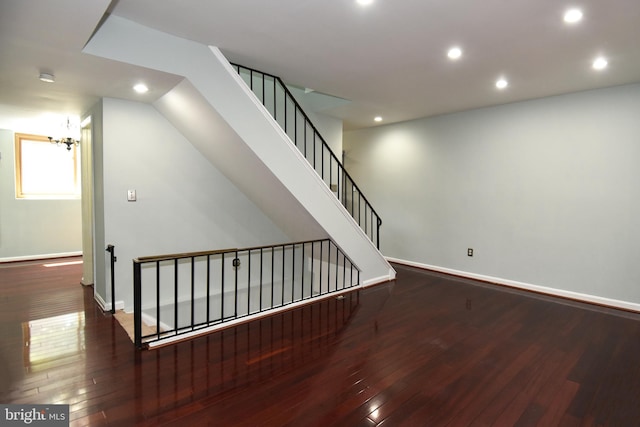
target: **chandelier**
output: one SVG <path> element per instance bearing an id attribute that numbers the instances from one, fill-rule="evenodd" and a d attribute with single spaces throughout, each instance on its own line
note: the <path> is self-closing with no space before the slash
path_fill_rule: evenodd
<path id="1" fill-rule="evenodd" d="M 70 152 L 72 146 L 78 146 L 80 141 L 71 137 L 72 136 L 62 137 L 59 139 L 55 139 L 50 136 L 48 138 L 50 142 L 59 145 L 65 144 Z M 66 124 L 66 135 L 70 135 L 74 133 L 73 127 L 70 121 L 69 117 L 67 117 Z"/>

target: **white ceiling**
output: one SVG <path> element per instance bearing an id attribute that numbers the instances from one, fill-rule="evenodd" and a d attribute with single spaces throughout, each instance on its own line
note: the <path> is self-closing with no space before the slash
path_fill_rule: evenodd
<path id="1" fill-rule="evenodd" d="M 80 53 L 107 10 L 114 14 L 181 37 L 220 47 L 229 60 L 283 77 L 287 83 L 349 100 L 329 108 L 323 112 L 344 119 L 346 129 L 374 126 L 373 117 L 380 114 L 386 123 L 583 90 L 640 82 L 640 0 L 631 0 L 376 0 L 366 8 L 351 0 L 215 0 L 119 0 L 112 2 L 108 0 L 1 0 L 0 11 L 0 103 L 28 110 L 79 114 L 103 96 L 154 101 L 181 80 L 177 77 L 113 62 Z M 571 6 L 582 7 L 585 16 L 580 24 L 569 26 L 562 21 L 563 10 Z M 609 58 L 609 67 L 600 73 L 591 69 L 591 62 L 598 54 Z M 446 50 L 456 43 L 465 51 L 461 59 L 452 63 L 446 56 Z M 131 92 L 131 86 L 141 79 L 148 83 L 151 92 L 142 97 Z M 56 84 L 44 84 L 36 78 L 42 70 L 56 75 Z M 493 84 L 500 75 L 509 78 L 510 86 L 499 92 Z"/>

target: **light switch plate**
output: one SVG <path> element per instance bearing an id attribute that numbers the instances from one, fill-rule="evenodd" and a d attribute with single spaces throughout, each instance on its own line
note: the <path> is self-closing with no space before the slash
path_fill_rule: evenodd
<path id="1" fill-rule="evenodd" d="M 136 195 L 136 190 L 128 190 L 127 195 L 127 200 L 131 202 L 131 201 L 135 202 L 137 200 Z"/>

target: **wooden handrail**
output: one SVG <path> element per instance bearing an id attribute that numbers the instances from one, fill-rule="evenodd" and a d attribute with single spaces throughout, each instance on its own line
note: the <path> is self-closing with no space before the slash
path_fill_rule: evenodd
<path id="1" fill-rule="evenodd" d="M 181 253 L 159 255 L 139 257 L 135 258 L 133 261 L 137 263 L 142 263 L 163 261 L 211 255 L 216 255 L 224 253 L 236 252 L 255 251 L 255 250 L 286 246 L 290 246 L 313 243 L 328 240 L 329 239 L 318 239 L 310 241 L 289 242 L 287 243 L 251 247 L 238 249 L 238 248 L 221 249 L 217 250 L 204 251 Z"/>
<path id="2" fill-rule="evenodd" d="M 255 250 L 272 248 L 300 245 L 313 243 L 331 240 L 327 238 L 323 239 L 319 239 L 308 241 L 303 241 L 293 242 L 271 245 L 259 246 L 246 248 L 238 249 L 238 251 L 255 251 Z"/>
<path id="3" fill-rule="evenodd" d="M 204 256 L 239 251 L 235 248 L 231 248 L 227 249 L 193 252 L 181 253 L 167 254 L 163 255 L 147 256 L 135 258 L 133 261 L 139 263 L 153 262 L 170 260 L 186 258 Z"/>

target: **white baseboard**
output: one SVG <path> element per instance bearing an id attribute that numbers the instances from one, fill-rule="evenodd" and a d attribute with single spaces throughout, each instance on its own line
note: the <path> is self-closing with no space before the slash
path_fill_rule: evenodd
<path id="1" fill-rule="evenodd" d="M 143 312 L 141 314 L 141 319 L 144 324 L 150 327 L 154 327 L 157 326 L 157 319 L 154 317 Z M 173 328 L 169 325 L 161 321 L 160 324 L 160 330 L 163 331 L 172 330 Z"/>
<path id="2" fill-rule="evenodd" d="M 94 298 L 95 300 L 103 311 L 110 311 L 111 309 L 111 303 L 109 302 L 110 303 L 105 302 L 99 294 L 95 293 L 94 294 Z M 116 301 L 115 304 L 115 309 L 118 310 L 123 310 L 124 308 L 124 301 Z"/>
<path id="3" fill-rule="evenodd" d="M 362 283 L 362 287 L 364 288 L 372 286 L 392 280 L 395 278 L 395 274 L 393 277 L 387 276 L 382 276 L 363 281 Z"/>
<path id="4" fill-rule="evenodd" d="M 388 261 L 400 264 L 462 277 L 514 288 L 525 290 L 548 295 L 604 306 L 640 313 L 640 304 L 626 301 L 597 296 L 560 289 L 547 287 L 505 279 L 436 266 L 389 257 L 386 257 Z"/>
<path id="5" fill-rule="evenodd" d="M 82 256 L 82 252 L 80 251 L 78 252 L 72 252 L 60 253 L 48 254 L 32 255 L 26 256 L 8 257 L 0 258 L 0 263 L 13 262 L 24 261 L 41 260 L 46 259 L 61 258 L 78 256 Z"/>
<path id="6" fill-rule="evenodd" d="M 395 279 L 396 275 L 396 271 L 392 268 L 389 269 L 389 274 L 385 276 L 381 276 L 366 280 L 362 282 L 362 287 L 364 288 L 382 283 L 390 281 Z"/>

